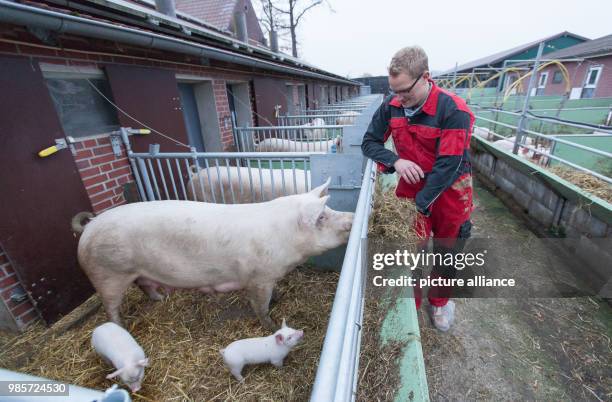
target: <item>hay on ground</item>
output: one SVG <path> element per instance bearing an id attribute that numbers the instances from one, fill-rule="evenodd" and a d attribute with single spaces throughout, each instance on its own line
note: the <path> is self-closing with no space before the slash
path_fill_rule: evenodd
<path id="1" fill-rule="evenodd" d="M 555 166 L 548 168 L 548 170 L 566 180 L 599 198 L 600 198 L 612 204 L 612 185 L 602 180 L 587 173 L 561 166 Z"/>
<path id="2" fill-rule="evenodd" d="M 383 323 L 389 310 L 392 309 L 398 297 L 397 291 L 390 291 L 382 298 L 370 287 L 366 295 L 358 378 L 359 378 L 357 400 L 365 402 L 374 401 L 386 401 L 393 400 L 400 386 L 400 376 L 399 359 L 405 344 L 401 342 L 390 342 L 383 346 L 380 336 Z M 384 191 L 379 180 L 375 190 L 373 209 L 370 217 L 368 238 L 373 241 L 387 241 L 402 244 L 407 250 L 415 250 L 419 239 L 411 226 L 417 212 L 413 201 L 405 199 L 398 198 L 393 191 Z"/>
<path id="3" fill-rule="evenodd" d="M 385 240 L 405 244 L 407 248 L 416 248 L 419 239 L 412 225 L 417 213 L 414 200 L 397 197 L 393 191 L 383 191 L 381 183 L 379 181 L 374 194 L 374 200 L 373 209 L 370 217 L 368 237 L 375 240 Z"/>
<path id="4" fill-rule="evenodd" d="M 218 350 L 238 339 L 270 335 L 260 325 L 244 296 L 239 293 L 211 296 L 194 291 L 176 292 L 160 302 L 152 302 L 136 287 L 129 290 L 122 306 L 122 315 L 128 329 L 143 348 L 150 360 L 150 366 L 146 370 L 142 390 L 132 395 L 133 400 L 176 401 L 230 400 L 235 401 L 303 401 L 309 398 L 333 300 L 339 274 L 303 268 L 294 271 L 277 285 L 281 300 L 270 309 L 273 319 L 279 322 L 285 317 L 289 326 L 305 330 L 305 340 L 288 355 L 283 368 L 278 369 L 270 365 L 246 366 L 243 372 L 247 382 L 239 384 L 224 366 Z M 36 324 L 25 333 L 4 341 L 0 353 L 0 360 L 5 368 L 96 389 L 106 389 L 115 382 L 104 378 L 113 369 L 94 353 L 90 343 L 93 329 L 107 320 L 102 308 L 81 323 L 62 333 Z"/>

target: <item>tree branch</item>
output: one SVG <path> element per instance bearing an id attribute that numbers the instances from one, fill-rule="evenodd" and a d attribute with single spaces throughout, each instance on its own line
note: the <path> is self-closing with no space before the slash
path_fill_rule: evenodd
<path id="1" fill-rule="evenodd" d="M 310 9 L 322 3 L 322 0 L 317 0 L 317 1 L 313 3 L 309 6 L 307 7 L 296 17 L 294 26 L 297 26 L 301 17 Z"/>
<path id="2" fill-rule="evenodd" d="M 279 12 L 283 13 L 284 14 L 289 14 L 290 12 L 291 11 L 286 11 L 274 5 L 272 5 L 272 8 Z"/>

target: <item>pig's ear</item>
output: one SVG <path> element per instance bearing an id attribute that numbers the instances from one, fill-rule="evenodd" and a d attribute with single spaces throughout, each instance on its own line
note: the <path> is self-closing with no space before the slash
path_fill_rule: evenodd
<path id="1" fill-rule="evenodd" d="M 149 364 L 149 360 L 148 358 L 144 358 L 146 359 L 139 360 L 137 364 L 142 367 L 147 367 Z"/>
<path id="2" fill-rule="evenodd" d="M 115 371 L 116 372 L 111 373 L 106 376 L 107 379 L 111 379 L 121 374 L 124 370 L 124 368 L 122 368 Z"/>
<path id="3" fill-rule="evenodd" d="M 329 195 L 314 201 L 308 202 L 301 211 L 299 223 L 301 225 L 305 228 L 310 228 L 315 227 L 321 215 L 322 215 L 325 209 L 326 204 L 330 197 Z"/>
<path id="4" fill-rule="evenodd" d="M 312 194 L 319 198 L 320 198 L 328 194 L 328 188 L 330 184 L 331 180 L 330 176 L 325 183 L 315 188 L 310 191 L 310 194 Z"/>
<path id="5" fill-rule="evenodd" d="M 282 328 L 286 328 L 287 327 L 286 323 L 286 319 L 284 318 L 283 317 L 282 324 Z"/>
<path id="6" fill-rule="evenodd" d="M 275 338 L 277 345 L 282 345 L 284 340 L 283 336 L 282 334 L 279 334 L 275 335 Z"/>

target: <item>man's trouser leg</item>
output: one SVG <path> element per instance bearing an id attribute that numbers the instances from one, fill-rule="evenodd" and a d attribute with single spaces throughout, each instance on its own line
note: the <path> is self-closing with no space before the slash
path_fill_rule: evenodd
<path id="1" fill-rule="evenodd" d="M 431 206 L 431 214 L 429 218 L 431 230 L 433 232 L 434 242 L 433 249 L 434 253 L 439 253 L 443 256 L 449 253 L 454 254 L 462 252 L 466 241 L 470 237 L 471 225 L 470 216 L 473 208 L 472 199 L 472 179 L 470 174 L 465 174 L 458 179 L 446 190 L 440 196 Z M 431 305 L 438 307 L 446 305 L 452 293 L 452 287 L 436 287 L 429 290 L 428 299 Z M 437 278 L 454 279 L 456 275 L 456 270 L 453 264 L 444 264 L 443 258 L 441 263 L 435 263 L 429 278 Z"/>

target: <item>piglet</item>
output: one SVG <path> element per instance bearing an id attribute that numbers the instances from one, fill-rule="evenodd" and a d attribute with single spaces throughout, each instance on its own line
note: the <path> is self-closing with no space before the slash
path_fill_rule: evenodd
<path id="1" fill-rule="evenodd" d="M 142 381 L 144 376 L 144 367 L 148 366 L 148 361 L 143 350 L 129 332 L 115 323 L 108 322 L 95 328 L 92 335 L 92 345 L 95 351 L 108 363 L 113 365 L 117 370 L 105 377 L 111 379 L 117 376 L 134 392 L 140 390 Z"/>
<path id="2" fill-rule="evenodd" d="M 226 348 L 219 350 L 222 356 L 224 361 L 234 376 L 239 382 L 243 382 L 244 378 L 241 374 L 243 367 L 248 364 L 270 363 L 277 367 L 282 367 L 284 359 L 292 348 L 298 344 L 302 339 L 304 335 L 303 330 L 296 330 L 291 328 L 286 325 L 285 319 L 283 319 L 281 328 L 272 335 L 265 337 L 242 339 L 229 344 Z"/>

